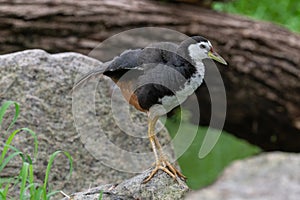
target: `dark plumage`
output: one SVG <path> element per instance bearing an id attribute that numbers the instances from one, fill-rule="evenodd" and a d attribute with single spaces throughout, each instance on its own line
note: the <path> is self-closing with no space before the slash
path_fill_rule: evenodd
<path id="1" fill-rule="evenodd" d="M 112 62 L 108 66 L 103 73 L 103 74 L 112 78 L 116 82 L 120 82 L 121 85 L 123 81 L 135 80 L 131 82 L 132 86 L 136 90 L 131 91 L 138 101 L 140 108 L 145 111 L 149 111 L 150 107 L 156 104 L 162 104 L 158 101 L 165 96 L 171 96 L 183 86 L 186 80 L 187 80 L 197 71 L 192 61 L 187 52 L 188 45 L 197 42 L 203 41 L 207 42 L 207 40 L 199 36 L 197 36 L 183 42 L 179 47 L 172 43 L 159 43 L 142 49 L 130 50 L 124 52 L 119 56 L 114 58 Z M 166 68 L 170 67 L 170 69 Z"/>
<path id="2" fill-rule="evenodd" d="M 165 42 L 151 45 L 143 49 L 127 50 L 109 62 L 104 64 L 106 68 L 102 66 L 92 71 L 87 74 L 75 84 L 73 90 L 92 77 L 103 74 L 111 78 L 120 88 L 127 101 L 137 109 L 147 113 L 149 118 L 148 129 L 148 134 L 155 156 L 156 161 L 154 170 L 144 182 L 148 182 L 159 169 L 164 171 L 174 178 L 178 177 L 184 177 L 177 169 L 172 166 L 164 155 L 154 132 L 154 128 L 159 116 L 164 114 L 182 102 L 201 85 L 205 72 L 203 60 L 208 58 L 213 59 L 221 63 L 226 64 L 225 60 L 215 52 L 214 52 L 210 42 L 206 39 L 200 36 L 194 36 L 183 41 L 179 46 L 173 43 Z"/>

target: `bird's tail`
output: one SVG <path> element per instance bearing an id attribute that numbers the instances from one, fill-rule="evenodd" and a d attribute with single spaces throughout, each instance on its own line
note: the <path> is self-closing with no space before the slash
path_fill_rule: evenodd
<path id="1" fill-rule="evenodd" d="M 99 66 L 101 67 L 98 67 L 90 71 L 82 76 L 74 85 L 71 91 L 71 93 L 77 89 L 78 88 L 82 86 L 86 83 L 93 78 L 95 78 L 100 75 L 105 71 L 105 67 L 103 66 Z"/>

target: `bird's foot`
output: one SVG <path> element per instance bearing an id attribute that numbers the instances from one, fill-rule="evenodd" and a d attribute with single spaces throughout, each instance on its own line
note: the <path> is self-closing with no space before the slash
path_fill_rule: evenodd
<path id="1" fill-rule="evenodd" d="M 157 170 L 161 170 L 163 171 L 172 177 L 173 179 L 178 181 L 177 178 L 179 178 L 183 180 L 184 180 L 187 178 L 178 170 L 168 161 L 164 159 L 162 159 L 157 163 L 156 162 L 155 167 L 150 174 L 143 182 L 144 183 L 146 183 L 152 179 L 154 175 L 159 171 Z"/>

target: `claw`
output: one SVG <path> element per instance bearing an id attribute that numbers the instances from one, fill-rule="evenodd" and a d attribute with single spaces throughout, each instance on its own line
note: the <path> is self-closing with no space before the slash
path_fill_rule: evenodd
<path id="1" fill-rule="evenodd" d="M 178 180 L 176 179 L 179 178 L 182 180 L 185 180 L 186 178 L 182 173 L 173 166 L 171 165 L 169 161 L 165 160 L 160 160 L 160 162 L 155 165 L 155 167 L 150 174 L 142 183 L 144 183 L 144 184 L 150 181 L 153 177 L 158 171 L 158 170 L 162 170 L 163 171 L 173 178 L 174 180 Z"/>
<path id="2" fill-rule="evenodd" d="M 174 174 L 178 177 L 182 179 L 183 180 L 187 179 L 186 178 L 186 176 L 185 176 L 177 169 L 172 165 L 171 164 L 169 161 L 165 161 L 165 162 L 167 166 L 173 173 Z"/>

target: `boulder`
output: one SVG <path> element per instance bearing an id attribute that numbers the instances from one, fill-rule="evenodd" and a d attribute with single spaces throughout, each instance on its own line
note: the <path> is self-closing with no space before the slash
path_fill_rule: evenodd
<path id="1" fill-rule="evenodd" d="M 144 184 L 141 182 L 146 178 L 147 178 L 151 171 L 147 170 L 141 174 L 130 179 L 124 181 L 118 184 L 109 184 L 96 187 L 83 192 L 75 193 L 61 200 L 67 200 L 71 198 L 73 200 L 98 200 L 100 195 L 102 195 L 102 199 L 109 200 L 133 200 L 140 199 L 163 200 L 178 200 L 183 199 L 184 194 L 188 191 L 188 187 L 183 181 L 179 179 L 175 180 L 165 173 L 160 170 L 148 183 Z"/>
<path id="2" fill-rule="evenodd" d="M 197 200 L 201 199 L 210 200 L 255 200 L 298 200 L 300 196 L 300 175 L 299 171 L 300 161 L 300 154 L 292 154 L 276 152 L 272 153 L 265 153 L 255 157 L 244 160 L 234 162 L 231 166 L 226 169 L 221 178 L 219 178 L 217 182 L 210 186 L 201 190 L 190 193 L 185 199 L 188 200 Z"/>
<path id="3" fill-rule="evenodd" d="M 99 77 L 73 93 L 71 91 L 76 79 L 96 67 L 102 66 L 102 62 L 77 53 L 49 54 L 42 50 L 27 50 L 24 51 L 0 56 L 0 104 L 10 99 L 20 104 L 20 115 L 13 129 L 27 127 L 36 132 L 39 142 L 37 159 L 34 161 L 36 181 L 41 183 L 44 178 L 49 155 L 57 150 L 64 150 L 69 152 L 74 160 L 74 172 L 69 179 L 64 178 L 68 173 L 69 167 L 67 159 L 62 156 L 57 157 L 51 170 L 49 183 L 51 188 L 62 190 L 66 193 L 70 193 L 96 186 L 113 182 L 117 183 L 149 168 L 154 161 L 154 157 L 147 136 L 147 115 L 137 111 L 127 104 L 122 98 L 118 98 L 118 89 L 109 78 Z M 11 145 L 33 156 L 33 139 L 29 134 L 19 133 Z M 8 176 L 17 174 L 21 166 L 19 160 L 15 159 L 10 162 L 1 175 Z M 170 138 L 165 128 L 160 123 L 157 128 L 161 130 L 158 135 L 163 145 L 172 152 L 169 144 Z M 6 116 L 2 130 L 6 129 L 12 117 L 13 107 Z M 8 135 L 0 138 L 0 145 L 7 139 Z M 112 95 L 114 95 L 114 101 L 112 101 Z"/>

